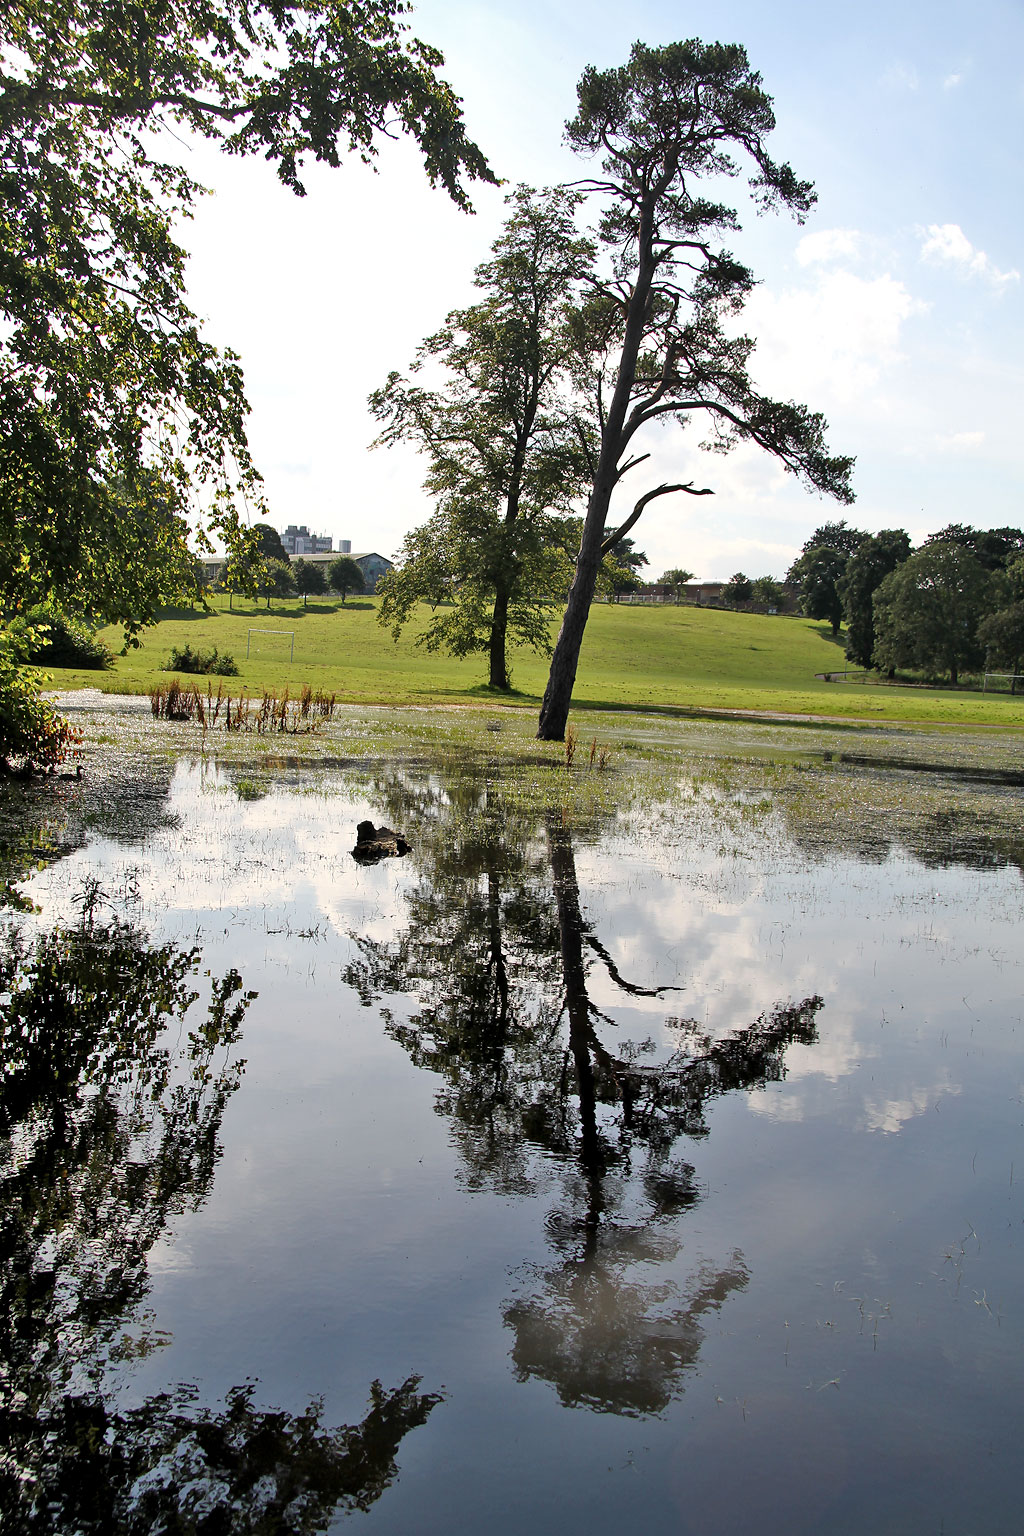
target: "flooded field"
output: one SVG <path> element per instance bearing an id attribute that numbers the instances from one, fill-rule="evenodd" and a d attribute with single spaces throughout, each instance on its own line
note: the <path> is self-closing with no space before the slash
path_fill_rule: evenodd
<path id="1" fill-rule="evenodd" d="M 151 1531 L 439 1533 L 818 1533 L 1012 1533 L 1020 1530 L 1018 1400 L 1024 1353 L 1024 946 L 1024 754 L 1006 739 L 601 718 L 572 757 L 529 741 L 532 719 L 352 715 L 314 737 L 237 743 L 102 705 L 86 709 L 83 778 L 4 787 L 0 1147 L 0 1508 L 5 1532 Z M 397 830 L 412 851 L 352 854 L 363 821 Z"/>

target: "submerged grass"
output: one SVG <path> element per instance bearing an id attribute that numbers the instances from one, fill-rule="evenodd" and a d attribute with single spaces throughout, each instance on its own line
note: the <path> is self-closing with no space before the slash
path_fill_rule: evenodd
<path id="1" fill-rule="evenodd" d="M 461 774 L 496 789 L 509 809 L 534 812 L 556 808 L 578 826 L 668 802 L 735 827 L 777 817 L 812 858 L 831 848 L 859 847 L 880 858 L 896 842 L 912 848 L 927 862 L 964 841 L 979 860 L 1024 863 L 1018 780 L 1024 775 L 1024 741 L 1014 734 L 958 734 L 742 720 L 677 722 L 658 717 L 594 715 L 589 743 L 538 743 L 533 711 L 377 710 L 338 704 L 310 734 L 206 730 L 196 721 L 155 720 L 145 700 L 111 700 L 94 693 L 68 696 L 61 701 L 83 732 L 83 779 L 9 789 L 0 799 L 0 845 L 22 845 L 25 859 L 38 861 L 109 817 L 108 804 L 125 802 L 127 832 L 164 813 L 160 803 L 174 763 L 182 754 L 225 769 L 240 799 L 259 799 L 276 788 L 332 793 L 343 787 L 365 793 L 367 785 L 397 772 L 410 772 L 426 781 L 455 783 Z M 30 802 L 41 806 L 40 833 L 30 849 L 19 834 Z"/>

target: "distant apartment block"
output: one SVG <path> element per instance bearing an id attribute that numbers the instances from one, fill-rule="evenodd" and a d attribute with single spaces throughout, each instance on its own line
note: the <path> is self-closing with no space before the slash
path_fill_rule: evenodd
<path id="1" fill-rule="evenodd" d="M 295 557 L 327 568 L 332 560 L 343 554 L 349 554 L 363 573 L 366 594 L 373 594 L 381 577 L 393 568 L 393 562 L 377 552 L 357 552 L 353 554 L 350 540 L 339 540 L 337 549 L 332 549 L 331 539 L 324 539 L 319 542 L 327 547 L 315 551 L 295 552 Z M 212 586 L 218 586 L 222 580 L 227 562 L 225 556 L 205 556 L 201 561 L 206 581 Z M 296 530 L 289 528 L 282 538 L 285 549 L 290 550 L 287 534 Z"/>
<path id="2" fill-rule="evenodd" d="M 283 547 L 291 557 L 304 557 L 312 554 L 329 553 L 333 551 L 333 541 L 330 536 L 311 534 L 307 525 L 289 525 L 281 536 Z M 343 540 L 338 552 L 350 553 L 350 545 L 345 547 L 348 542 Z"/>

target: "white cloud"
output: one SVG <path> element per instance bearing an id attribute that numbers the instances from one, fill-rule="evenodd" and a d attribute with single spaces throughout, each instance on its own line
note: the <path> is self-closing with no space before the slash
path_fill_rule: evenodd
<path id="1" fill-rule="evenodd" d="M 904 90 L 915 92 L 919 89 L 919 77 L 916 68 L 901 63 L 897 63 L 890 66 L 882 73 L 882 84 L 891 89 Z"/>
<path id="2" fill-rule="evenodd" d="M 921 259 L 935 265 L 951 265 L 960 271 L 961 275 L 978 277 L 997 285 L 1020 280 L 1020 274 L 1015 268 L 1005 272 L 1000 271 L 984 252 L 975 248 L 957 224 L 933 224 L 920 232 L 926 236 L 921 248 Z"/>
<path id="3" fill-rule="evenodd" d="M 772 392 L 817 403 L 823 395 L 845 403 L 864 399 L 873 393 L 883 372 L 901 361 L 901 330 L 907 319 L 927 308 L 901 282 L 888 274 L 868 280 L 844 270 L 819 274 L 815 286 L 774 295 L 760 289 L 746 306 L 744 325 L 759 340 L 752 366 Z"/>
<path id="4" fill-rule="evenodd" d="M 961 82 L 963 76 L 959 73 L 951 73 L 944 78 L 942 84 L 944 90 L 950 90 L 956 88 Z"/>
<path id="5" fill-rule="evenodd" d="M 798 242 L 795 253 L 798 264 L 802 266 L 844 258 L 855 258 L 859 255 L 863 242 L 863 237 L 858 231 L 849 229 L 830 229 L 815 232 L 805 236 Z"/>
<path id="6" fill-rule="evenodd" d="M 969 451 L 980 447 L 985 439 L 985 432 L 980 430 L 959 432 L 948 435 L 938 435 L 935 440 L 936 447 L 943 452 L 954 452 Z"/>
<path id="7" fill-rule="evenodd" d="M 878 1096 L 866 1096 L 864 1103 L 864 1127 L 869 1131 L 880 1131 L 887 1134 L 897 1133 L 908 1121 L 921 1115 L 947 1095 L 957 1096 L 961 1092 L 959 1085 L 946 1082 L 941 1082 L 932 1087 L 919 1087 L 911 1089 L 905 1097 L 888 1099 Z"/>

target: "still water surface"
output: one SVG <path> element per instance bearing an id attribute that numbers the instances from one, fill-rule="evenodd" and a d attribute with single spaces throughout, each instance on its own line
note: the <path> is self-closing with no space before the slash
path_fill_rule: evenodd
<path id="1" fill-rule="evenodd" d="M 933 1533 L 1018 1532 L 1024 1140 L 1021 867 L 947 814 L 942 853 L 840 825 L 826 805 L 796 813 L 682 772 L 665 797 L 575 815 L 560 795 L 526 810 L 493 770 L 416 767 L 272 776 L 256 786 L 235 770 L 185 758 L 131 790 L 85 839 L 17 888 L 38 910 L 16 916 L 22 959 L 7 961 L 5 1099 L 0 1135 L 5 1322 L 2 1505 L 10 1530 L 87 1530 L 101 1504 L 122 1529 L 320 1530 L 334 1520 L 373 1536 L 412 1532 Z M 352 858 L 356 823 L 366 818 L 402 829 L 414 852 L 367 865 Z"/>

